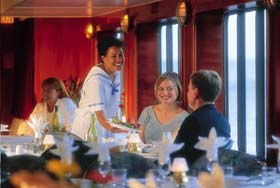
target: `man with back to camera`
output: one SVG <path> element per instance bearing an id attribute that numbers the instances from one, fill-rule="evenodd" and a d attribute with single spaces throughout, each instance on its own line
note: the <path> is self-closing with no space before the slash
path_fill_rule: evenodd
<path id="1" fill-rule="evenodd" d="M 194 148 L 194 145 L 199 141 L 198 138 L 200 136 L 204 137 L 208 137 L 211 128 L 215 127 L 218 136 L 229 138 L 230 136 L 230 126 L 228 120 L 224 118 L 222 114 L 218 112 L 215 106 L 215 102 L 218 97 L 221 90 L 221 79 L 217 72 L 210 70 L 201 70 L 193 73 L 190 77 L 187 96 L 188 100 L 188 105 L 193 111 L 183 122 L 177 135 L 175 139 L 174 143 L 184 143 L 183 148 L 171 154 L 171 158 L 178 157 L 184 157 L 186 160 L 191 170 L 192 166 L 196 160 L 200 158 L 206 152 Z"/>

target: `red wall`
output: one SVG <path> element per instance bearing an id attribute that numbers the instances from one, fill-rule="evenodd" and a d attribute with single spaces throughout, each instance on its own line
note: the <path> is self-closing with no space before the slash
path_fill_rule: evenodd
<path id="1" fill-rule="evenodd" d="M 157 45 L 157 24 L 153 23 L 148 24 L 141 24 L 137 26 L 137 32 L 136 37 L 137 35 L 137 111 L 139 116 L 143 109 L 147 106 L 151 105 L 155 102 L 154 89 L 154 85 L 157 78 L 159 74 L 158 71 L 158 61 L 157 56 L 158 52 Z"/>
<path id="2" fill-rule="evenodd" d="M 268 73 L 269 78 L 268 87 L 268 103 L 269 115 L 268 113 L 269 120 L 268 124 L 270 128 L 267 135 L 276 134 L 280 136 L 280 97 L 279 99 L 280 93 L 280 38 L 280 23 L 279 19 L 280 15 L 280 9 L 276 9 L 271 11 L 270 11 L 268 15 L 268 23 L 269 27 L 268 32 L 268 51 L 267 56 L 269 65 L 267 75 Z"/>
<path id="3" fill-rule="evenodd" d="M 80 18 L 72 19 L 53 19 L 35 19 L 34 26 L 34 36 L 35 48 L 34 55 L 35 73 L 34 77 L 35 91 L 35 95 L 38 102 L 41 98 L 41 82 L 48 77 L 53 76 L 57 77 L 63 80 L 67 79 L 70 75 L 79 77 L 83 80 L 91 67 L 97 62 L 95 61 L 96 55 L 96 43 L 94 39 L 87 39 L 84 33 L 86 25 L 92 20 L 88 19 L 78 19 Z"/>

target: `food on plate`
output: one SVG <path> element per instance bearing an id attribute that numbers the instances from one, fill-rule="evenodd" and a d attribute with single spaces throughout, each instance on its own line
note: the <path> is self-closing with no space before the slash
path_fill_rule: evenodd
<path id="1" fill-rule="evenodd" d="M 136 129 L 135 125 L 131 123 L 127 122 L 123 122 L 118 119 L 119 118 L 113 117 L 112 119 L 112 123 L 118 124 L 129 128 Z"/>

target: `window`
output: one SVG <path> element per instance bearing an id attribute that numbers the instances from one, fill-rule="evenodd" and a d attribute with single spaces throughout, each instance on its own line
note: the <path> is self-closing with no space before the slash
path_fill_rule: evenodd
<path id="1" fill-rule="evenodd" d="M 123 70 L 121 72 L 121 81 L 120 90 L 121 94 L 119 104 L 119 108 L 117 114 L 118 119 L 124 121 L 124 122 L 126 121 L 125 114 L 125 103 L 124 99 L 125 100 L 123 95 L 124 93 L 124 67 Z M 116 38 L 124 42 L 124 33 L 122 32 L 116 32 L 115 35 Z"/>
<path id="2" fill-rule="evenodd" d="M 159 54 L 159 66 L 160 74 L 161 74 L 168 71 L 169 72 L 174 72 L 178 73 L 179 71 L 179 33 L 178 24 L 174 22 L 166 22 L 168 23 L 161 24 L 159 29 L 160 33 L 159 46 L 160 51 Z"/>
<path id="3" fill-rule="evenodd" d="M 255 9 L 251 10 L 246 10 L 226 15 L 224 24 L 225 26 L 225 64 L 226 86 L 226 114 L 231 125 L 231 136 L 234 142 L 233 149 L 237 149 L 241 151 L 256 155 L 261 158 L 265 158 L 265 76 L 265 13 L 263 9 Z"/>

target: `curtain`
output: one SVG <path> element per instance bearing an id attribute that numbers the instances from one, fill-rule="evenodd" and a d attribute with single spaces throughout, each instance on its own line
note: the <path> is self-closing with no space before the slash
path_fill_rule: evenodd
<path id="1" fill-rule="evenodd" d="M 84 80 L 91 67 L 96 63 L 96 39 L 87 39 L 85 36 L 85 29 L 87 24 L 91 22 L 91 18 L 62 18 L 58 19 L 44 18 L 35 19 L 34 32 L 34 40 L 35 44 L 34 55 L 35 62 L 34 87 L 35 95 L 38 102 L 42 98 L 41 90 L 41 84 L 44 79 L 53 76 L 66 81 L 70 76 L 74 77 L 78 77 L 82 80 Z"/>

